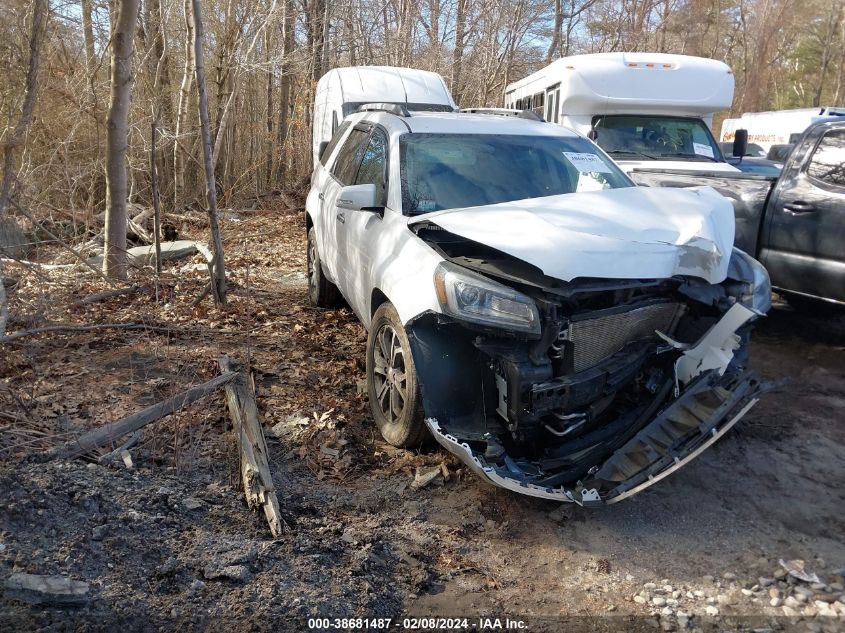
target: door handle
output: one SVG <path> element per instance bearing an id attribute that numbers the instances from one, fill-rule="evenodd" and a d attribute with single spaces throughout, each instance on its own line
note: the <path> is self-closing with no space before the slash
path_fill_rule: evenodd
<path id="1" fill-rule="evenodd" d="M 784 209 L 788 212 L 795 214 L 800 214 L 813 212 L 817 209 L 811 204 L 800 200 L 784 204 Z"/>
<path id="2" fill-rule="evenodd" d="M 338 222 L 342 223 L 343 225 L 345 222 L 345 214 L 342 212 L 338 212 L 336 216 Z"/>
<path id="3" fill-rule="evenodd" d="M 323 201 L 325 197 L 324 193 L 322 192 L 320 192 L 318 196 L 318 199 L 321 201 Z"/>

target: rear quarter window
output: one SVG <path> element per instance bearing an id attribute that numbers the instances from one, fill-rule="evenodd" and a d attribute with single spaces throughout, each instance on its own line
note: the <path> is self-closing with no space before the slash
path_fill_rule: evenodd
<path id="1" fill-rule="evenodd" d="M 337 146 L 340 142 L 350 125 L 350 122 L 342 122 L 334 133 L 329 143 L 320 157 L 320 161 L 325 167 L 327 164 L 329 159 Z"/>

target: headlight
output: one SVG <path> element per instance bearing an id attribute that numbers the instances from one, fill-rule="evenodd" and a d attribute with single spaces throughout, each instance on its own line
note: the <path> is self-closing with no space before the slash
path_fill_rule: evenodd
<path id="1" fill-rule="evenodd" d="M 538 309 L 531 298 L 510 288 L 449 262 L 441 262 L 435 271 L 434 280 L 437 296 L 444 314 L 463 320 L 487 326 L 505 329 L 537 336 L 541 331 Z"/>
<path id="2" fill-rule="evenodd" d="M 768 273 L 762 264 L 743 251 L 737 248 L 733 248 L 728 270 L 728 279 L 725 284 L 728 294 L 736 299 L 741 304 L 761 314 L 767 313 L 771 306 L 771 285 Z"/>

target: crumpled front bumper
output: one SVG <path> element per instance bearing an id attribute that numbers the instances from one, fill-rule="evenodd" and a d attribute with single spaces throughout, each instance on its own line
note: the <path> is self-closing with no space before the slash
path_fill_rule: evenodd
<path id="1" fill-rule="evenodd" d="M 756 315 L 753 311 L 735 303 L 695 346 L 682 345 L 663 337 L 682 352 L 675 365 L 675 397 L 631 438 L 600 463 L 595 464 L 576 486 L 553 488 L 536 485 L 507 458 L 502 465 L 488 463 L 482 451 L 474 451 L 469 444 L 448 432 L 448 422 L 442 423 L 434 418 L 425 419 L 428 428 L 439 443 L 457 456 L 477 475 L 495 485 L 526 495 L 589 506 L 615 503 L 647 488 L 680 468 L 703 452 L 729 431 L 758 402 L 761 386 L 754 373 L 730 367 L 734 354 L 741 344 L 735 331 Z"/>
<path id="2" fill-rule="evenodd" d="M 699 422 L 695 433 L 678 445 L 661 447 L 659 441 L 651 443 L 652 461 L 645 467 L 620 481 L 611 489 L 601 492 L 588 481 L 583 485 L 570 488 L 549 488 L 535 485 L 520 479 L 520 474 L 508 471 L 507 467 L 487 463 L 482 455 L 473 452 L 469 445 L 445 431 L 436 419 L 428 418 L 426 423 L 433 436 L 442 446 L 454 454 L 478 476 L 496 486 L 530 496 L 565 502 L 574 502 L 585 507 L 615 503 L 642 491 L 679 469 L 702 453 L 730 430 L 759 400 L 760 384 L 751 372 L 746 372 L 733 386 L 728 398 L 720 403 L 708 418 Z M 668 420 L 672 412 L 682 408 L 706 391 L 691 387 L 652 420 L 632 441 L 642 441 L 650 435 L 659 437 L 661 424 Z M 707 385 L 706 390 L 721 388 L 723 392 L 722 379 L 710 384 L 718 374 L 711 372 L 701 376 L 702 382 L 696 385 Z M 599 471 L 610 459 L 599 465 Z"/>

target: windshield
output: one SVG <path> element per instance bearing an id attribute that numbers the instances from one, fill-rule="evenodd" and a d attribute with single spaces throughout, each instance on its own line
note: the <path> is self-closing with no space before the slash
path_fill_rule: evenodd
<path id="1" fill-rule="evenodd" d="M 400 137 L 400 152 L 403 213 L 416 214 L 447 209 L 487 205 L 523 199 L 631 186 L 632 182 L 588 140 L 576 137 L 521 135 L 440 134 L 414 133 Z"/>
<path id="2" fill-rule="evenodd" d="M 722 154 L 709 129 L 701 119 L 680 117 L 615 115 L 594 117 L 593 127 L 597 135 L 596 143 L 615 159 L 683 160 L 713 162 L 723 162 Z"/>

